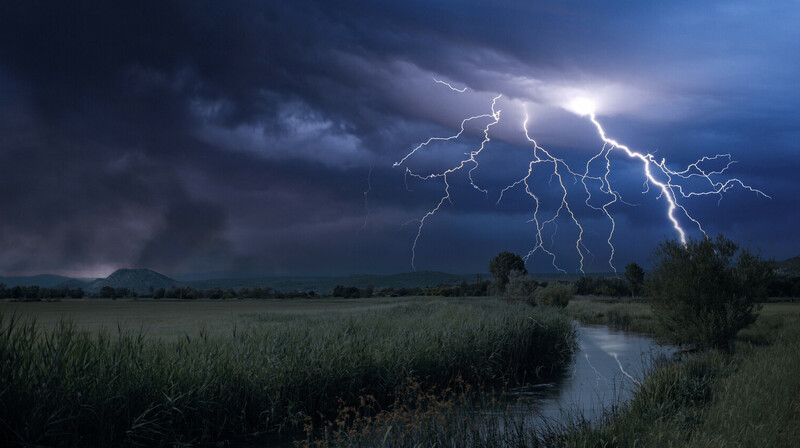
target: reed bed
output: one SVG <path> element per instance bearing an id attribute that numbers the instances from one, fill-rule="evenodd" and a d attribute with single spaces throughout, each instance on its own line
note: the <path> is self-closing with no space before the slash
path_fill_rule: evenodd
<path id="1" fill-rule="evenodd" d="M 568 315 L 585 325 L 606 325 L 617 329 L 649 334 L 655 333 L 656 322 L 648 303 L 627 302 L 610 304 L 585 299 L 583 300 L 572 300 L 565 309 Z"/>
<path id="2" fill-rule="evenodd" d="M 575 335 L 568 318 L 554 311 L 489 301 L 476 302 L 440 301 L 416 302 L 384 310 L 292 316 L 269 314 L 253 316 L 255 323 L 245 331 L 203 332 L 168 341 L 148 338 L 145 334 L 120 331 L 115 333 L 83 331 L 66 321 L 45 332 L 34 322 L 0 315 L 0 444 L 63 446 L 160 446 L 217 442 L 232 435 L 281 430 L 334 416 L 338 411 L 367 395 L 379 405 L 391 405 L 393 392 L 411 384 L 445 388 L 457 380 L 466 384 L 502 383 L 562 366 L 574 348 Z"/>

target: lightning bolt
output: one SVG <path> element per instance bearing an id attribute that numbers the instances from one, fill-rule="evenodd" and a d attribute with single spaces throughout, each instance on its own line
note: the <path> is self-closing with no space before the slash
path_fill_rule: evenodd
<path id="1" fill-rule="evenodd" d="M 464 93 L 467 89 L 468 88 L 464 87 L 460 89 L 454 87 L 450 84 L 446 82 L 433 77 L 433 79 L 436 83 L 441 84 L 446 86 L 455 92 Z"/>
<path id="2" fill-rule="evenodd" d="M 491 113 L 474 116 L 462 120 L 460 130 L 457 134 L 447 137 L 433 137 L 420 144 L 399 161 L 394 163 L 394 168 L 403 164 L 418 151 L 435 141 L 449 141 L 458 139 L 465 131 L 465 127 L 468 122 L 482 118 L 490 118 L 491 120 L 483 129 L 484 137 L 478 148 L 466 154 L 468 157 L 455 166 L 444 171 L 425 175 L 419 175 L 406 166 L 405 177 L 413 177 L 425 181 L 436 178 L 441 178 L 445 186 L 443 195 L 436 206 L 428 212 L 419 220 L 418 230 L 412 246 L 412 255 L 411 264 L 415 271 L 416 251 L 418 242 L 427 219 L 436 214 L 447 201 L 452 205 L 448 176 L 463 169 L 467 165 L 471 166 L 467 173 L 472 187 L 488 195 L 488 191 L 483 189 L 476 185 L 472 176 L 474 170 L 478 168 L 479 164 L 476 158 L 485 148 L 490 139 L 489 134 L 490 128 L 499 122 L 501 110 L 496 108 L 497 102 L 503 95 L 497 95 L 493 100 L 491 106 Z"/>
<path id="3" fill-rule="evenodd" d="M 539 251 L 548 256 L 557 272 L 566 273 L 557 263 L 557 256 L 553 249 L 559 221 L 566 219 L 577 233 L 574 249 L 578 259 L 578 270 L 583 274 L 586 255 L 595 256 L 587 248 L 584 237 L 587 232 L 575 213 L 576 203 L 564 181 L 571 179 L 574 184 L 581 183 L 585 195 L 583 203 L 587 208 L 601 213 L 611 227 L 605 239 L 609 252 L 608 265 L 617 273 L 614 261 L 616 252 L 613 241 L 617 225 L 611 207 L 618 203 L 631 206 L 613 186 L 610 177 L 613 169 L 612 154 L 618 152 L 640 163 L 643 177 L 643 195 L 653 188 L 658 192 L 656 199 L 665 201 L 667 220 L 678 235 L 682 243 L 686 244 L 687 232 L 681 225 L 681 219 L 689 220 L 705 237 L 706 232 L 699 220 L 690 214 L 682 200 L 693 197 L 718 195 L 721 202 L 723 194 L 735 187 L 772 199 L 767 194 L 746 184 L 738 178 L 721 178 L 735 162 L 729 153 L 702 157 L 679 171 L 668 168 L 665 158 L 657 159 L 653 154 L 639 152 L 609 137 L 596 117 L 593 104 L 584 100 L 576 100 L 573 112 L 587 117 L 596 130 L 602 144 L 600 151 L 588 159 L 580 172 L 575 170 L 564 160 L 538 144 L 529 131 L 529 117 L 526 109 L 522 129 L 532 151 L 527 173 L 501 190 L 495 205 L 499 206 L 506 192 L 523 185 L 525 194 L 533 200 L 534 207 L 529 222 L 535 226 L 533 246 L 523 258 L 526 262 Z M 441 178 L 444 184 L 443 194 L 436 205 L 420 218 L 414 221 L 419 223 L 412 247 L 411 265 L 416 271 L 416 249 L 426 222 L 440 210 L 446 202 L 452 203 L 448 176 L 468 167 L 468 178 L 472 187 L 488 196 L 489 192 L 475 183 L 473 173 L 480 167 L 477 158 L 491 140 L 490 129 L 499 123 L 501 110 L 497 109 L 497 102 L 503 95 L 496 95 L 491 104 L 491 112 L 462 119 L 458 133 L 447 137 L 432 137 L 416 146 L 400 160 L 394 163 L 394 168 L 403 165 L 418 152 L 435 142 L 448 142 L 461 138 L 468 123 L 483 119 L 490 120 L 483 128 L 483 138 L 478 148 L 466 153 L 466 158 L 450 168 L 430 174 L 418 174 L 406 166 L 404 177 L 407 185 L 409 177 L 424 181 Z M 540 197 L 530 183 L 543 169 L 549 178 L 549 184 L 554 187 L 561 200 L 553 213 L 545 216 Z M 466 89 L 458 89 L 446 82 L 434 78 L 434 82 L 442 84 L 456 92 L 463 93 Z M 716 169 L 704 168 L 708 163 L 724 165 Z M 551 228 L 552 232 L 548 244 L 544 236 Z"/>
<path id="4" fill-rule="evenodd" d="M 551 257 L 554 268 L 561 273 L 567 272 L 556 264 L 556 255 L 545 247 L 542 233 L 545 228 L 550 225 L 554 226 L 557 232 L 556 222 L 564 209 L 578 230 L 578 236 L 576 240 L 575 247 L 579 257 L 580 271 L 583 272 L 583 266 L 585 258 L 582 250 L 584 229 L 576 217 L 568 201 L 568 192 L 564 182 L 564 175 L 571 175 L 575 179 L 579 177 L 585 178 L 587 177 L 574 172 L 564 160 L 554 156 L 548 151 L 539 145 L 530 135 L 528 131 L 529 116 L 526 111 L 523 126 L 526 139 L 533 145 L 533 157 L 528 166 L 527 174 L 522 178 L 504 188 L 501 192 L 496 204 L 497 206 L 501 202 L 505 193 L 521 184 L 525 184 L 525 193 L 533 199 L 535 204 L 533 216 L 528 222 L 532 222 L 536 226 L 535 245 L 523 258 L 526 262 L 539 249 Z M 548 219 L 542 221 L 539 216 L 540 208 L 540 201 L 538 196 L 532 191 L 529 183 L 534 173 L 534 167 L 540 164 L 552 164 L 551 182 L 556 179 L 562 195 L 560 203 L 554 215 Z"/>
<path id="5" fill-rule="evenodd" d="M 679 210 L 689 220 L 707 237 L 706 232 L 699 221 L 692 216 L 683 205 L 679 202 L 681 198 L 696 196 L 719 195 L 721 200 L 722 194 L 736 185 L 769 199 L 772 198 L 760 190 L 750 187 L 737 178 L 727 179 L 723 182 L 715 181 L 712 176 L 724 174 L 727 169 L 735 163 L 730 154 L 718 154 L 712 157 L 705 156 L 690 165 L 683 171 L 673 171 L 666 166 L 666 162 L 663 158 L 659 161 L 651 154 L 645 154 L 637 152 L 607 136 L 604 129 L 597 119 L 594 112 L 590 111 L 587 115 L 596 128 L 600 137 L 604 143 L 604 151 L 607 144 L 611 148 L 604 153 L 609 166 L 608 152 L 617 148 L 623 151 L 629 158 L 638 159 L 642 164 L 643 172 L 646 178 L 645 184 L 648 189 L 650 184 L 656 186 L 660 191 L 658 198 L 664 198 L 667 202 L 667 217 L 678 234 L 682 243 L 686 245 L 686 232 L 681 226 L 675 214 Z M 674 183 L 674 179 L 689 179 L 698 177 L 707 182 L 709 188 L 705 190 L 686 192 L 681 184 Z M 719 159 L 728 159 L 726 166 L 718 170 L 705 171 L 702 167 L 703 162 L 713 161 Z M 616 202 L 619 194 L 610 189 L 607 178 L 607 170 L 605 180 L 608 190 L 616 198 L 606 205 Z M 656 179 L 653 173 L 654 169 L 667 179 L 663 182 Z M 613 218 L 607 213 L 609 220 L 615 225 Z"/>
<path id="6" fill-rule="evenodd" d="M 372 177 L 373 167 L 371 164 L 370 166 L 368 174 L 366 181 L 367 185 L 367 189 L 363 193 L 365 214 L 364 221 L 359 231 L 362 231 L 366 229 L 370 212 L 368 198 L 370 192 L 372 188 L 371 177 Z"/>

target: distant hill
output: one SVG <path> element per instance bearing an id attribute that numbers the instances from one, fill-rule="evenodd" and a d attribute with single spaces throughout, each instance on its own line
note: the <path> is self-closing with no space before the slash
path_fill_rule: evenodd
<path id="1" fill-rule="evenodd" d="M 21 286 L 37 286 L 47 288 L 52 288 L 66 286 L 72 288 L 81 287 L 85 287 L 86 282 L 76 279 L 59 275 L 45 274 L 30 276 L 4 277 L 0 276 L 0 283 L 4 284 L 8 287 Z"/>
<path id="2" fill-rule="evenodd" d="M 778 273 L 786 276 L 795 277 L 800 276 L 800 256 L 796 256 L 783 261 L 776 262 L 777 268 Z"/>
<path id="3" fill-rule="evenodd" d="M 119 269 L 106 278 L 96 280 L 87 284 L 84 288 L 88 293 L 97 292 L 107 286 L 115 288 L 128 288 L 134 291 L 138 294 L 148 293 L 149 289 L 168 288 L 174 285 L 182 284 L 164 275 L 149 269 Z"/>

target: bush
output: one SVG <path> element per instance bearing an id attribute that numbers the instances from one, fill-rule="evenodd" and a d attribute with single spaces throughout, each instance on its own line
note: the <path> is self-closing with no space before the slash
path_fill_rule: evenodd
<path id="1" fill-rule="evenodd" d="M 685 245 L 675 241 L 666 241 L 659 245 L 653 256 L 653 268 L 648 277 L 647 285 L 652 301 L 653 311 L 658 323 L 658 335 L 666 341 L 678 344 L 691 344 L 698 348 L 717 348 L 729 350 L 736 333 L 755 321 L 761 307 L 755 301 L 766 294 L 766 287 L 772 277 L 773 267 L 771 262 L 766 262 L 747 250 L 739 251 L 738 245 L 721 235 L 715 239 L 689 240 Z"/>
<path id="2" fill-rule="evenodd" d="M 541 306 L 548 306 L 564 308 L 568 305 L 574 294 L 574 290 L 572 285 L 553 282 L 544 288 L 540 288 L 536 293 L 536 303 Z"/>
<path id="3" fill-rule="evenodd" d="M 505 294 L 506 298 L 514 300 L 522 300 L 531 305 L 535 305 L 535 293 L 539 283 L 530 276 L 518 270 L 512 270 L 509 274 L 509 281 L 506 287 Z"/>

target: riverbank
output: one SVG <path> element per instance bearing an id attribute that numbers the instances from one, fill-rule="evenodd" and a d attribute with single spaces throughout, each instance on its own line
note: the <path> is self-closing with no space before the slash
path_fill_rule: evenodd
<path id="1" fill-rule="evenodd" d="M 164 446 L 218 442 L 236 434 L 251 434 L 335 419 L 336 413 L 367 401 L 382 409 L 415 390 L 468 390 L 474 386 L 512 382 L 517 377 L 550 371 L 566 364 L 574 346 L 574 331 L 568 318 L 559 312 L 490 300 L 426 300 L 394 301 L 387 307 L 306 313 L 248 311 L 246 328 L 188 328 L 183 337 L 154 338 L 140 332 L 85 330 L 71 323 L 60 323 L 44 331 L 32 321 L 20 321 L 6 314 L 0 322 L 0 444 L 59 446 Z M 146 308 L 154 304 L 125 305 Z"/>
<path id="2" fill-rule="evenodd" d="M 603 424 L 594 427 L 576 420 L 567 433 L 550 439 L 550 445 L 565 447 L 606 446 L 625 447 L 795 447 L 800 445 L 800 381 L 796 375 L 800 370 L 800 305 L 784 304 L 766 304 L 756 324 L 738 334 L 734 354 L 710 351 L 694 354 L 679 362 L 659 369 L 649 376 L 629 404 L 609 413 Z"/>
<path id="3" fill-rule="evenodd" d="M 765 305 L 756 324 L 738 334 L 736 348 L 733 354 L 710 351 L 691 354 L 676 362 L 663 361 L 643 379 L 630 400 L 614 400 L 599 419 L 576 408 L 566 409 L 561 417 L 535 421 L 520 414 L 518 407 L 511 405 L 498 406 L 493 393 L 452 394 L 446 397 L 420 394 L 424 399 L 411 402 L 414 406 L 399 405 L 375 418 L 360 418 L 356 408 L 321 437 L 310 437 L 300 445 L 304 447 L 382 447 L 386 448 L 455 447 L 499 448 L 504 447 L 729 447 L 800 447 L 800 381 L 796 378 L 800 368 L 800 304 L 777 303 Z M 571 315 L 582 314 L 586 322 L 635 329 L 651 328 L 652 321 L 646 303 L 605 303 L 574 301 L 565 311 Z M 610 380 L 597 371 L 596 381 Z M 533 405 L 529 412 L 538 413 L 540 409 Z"/>

